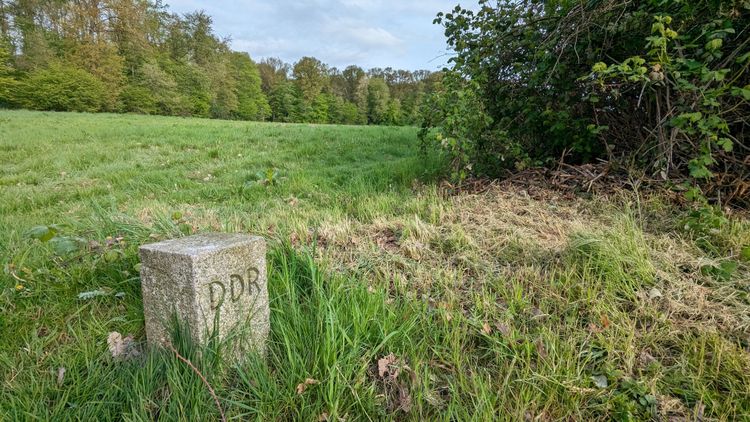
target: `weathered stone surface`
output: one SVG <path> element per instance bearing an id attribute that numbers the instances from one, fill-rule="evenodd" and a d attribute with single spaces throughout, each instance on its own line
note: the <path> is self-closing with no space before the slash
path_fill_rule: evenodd
<path id="1" fill-rule="evenodd" d="M 142 290 L 147 340 L 151 344 L 163 344 L 170 339 L 170 318 L 175 315 L 190 327 L 192 338 L 199 344 L 204 344 L 209 336 L 215 331 L 222 340 L 233 334 L 251 334 L 232 337 L 234 353 L 241 353 L 251 346 L 264 353 L 269 328 L 269 309 L 266 270 L 266 246 L 263 238 L 249 235 L 212 233 L 186 237 L 145 245 L 140 248 Z"/>

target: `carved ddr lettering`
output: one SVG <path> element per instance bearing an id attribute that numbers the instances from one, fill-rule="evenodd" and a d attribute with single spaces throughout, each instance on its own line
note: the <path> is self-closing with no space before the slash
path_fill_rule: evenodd
<path id="1" fill-rule="evenodd" d="M 236 303 L 246 291 L 249 296 L 253 293 L 253 286 L 256 292 L 260 292 L 260 288 L 258 281 L 260 273 L 258 269 L 254 267 L 249 267 L 246 272 L 246 279 L 239 274 L 230 274 L 229 279 L 230 300 Z M 220 281 L 213 281 L 208 284 L 210 297 L 210 306 L 211 310 L 215 310 L 221 307 L 224 303 L 226 292 L 226 286 Z"/>
<path id="2" fill-rule="evenodd" d="M 233 302 L 237 301 L 241 296 L 244 291 L 245 285 L 244 281 L 240 275 L 236 274 L 232 274 L 230 277 L 230 286 L 231 298 Z M 237 284 L 239 287 L 236 288 Z"/>
<path id="3" fill-rule="evenodd" d="M 209 284 L 210 298 L 210 304 L 211 310 L 217 309 L 222 305 L 224 301 L 225 291 L 225 287 L 220 281 L 214 281 Z M 217 293 L 220 288 L 220 296 L 217 297 Z"/>
<path id="4" fill-rule="evenodd" d="M 254 267 L 250 267 L 247 271 L 248 281 L 248 289 L 250 292 L 250 287 L 252 286 L 250 285 L 255 286 L 256 292 L 260 292 L 260 287 L 257 282 L 260 274 L 258 269 Z"/>

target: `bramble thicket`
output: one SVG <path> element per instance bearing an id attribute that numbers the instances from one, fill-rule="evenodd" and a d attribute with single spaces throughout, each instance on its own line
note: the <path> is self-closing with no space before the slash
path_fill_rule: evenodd
<path id="1" fill-rule="evenodd" d="M 456 53 L 443 79 L 445 90 L 434 92 L 426 110 L 421 137 L 426 147 L 434 146 L 449 156 L 454 176 L 460 179 L 472 175 L 500 176 L 503 172 L 565 160 L 573 164 L 605 159 L 651 179 L 677 181 L 690 177 L 714 199 L 747 203 L 750 196 L 750 148 L 746 136 L 750 123 L 750 1 L 652 1 L 630 2 L 611 0 L 582 2 L 566 1 L 500 1 L 496 3 L 483 0 L 477 10 L 456 7 L 451 13 L 439 14 L 435 22 L 444 26 L 448 44 Z M 702 197 L 701 192 L 692 191 L 692 197 Z"/>

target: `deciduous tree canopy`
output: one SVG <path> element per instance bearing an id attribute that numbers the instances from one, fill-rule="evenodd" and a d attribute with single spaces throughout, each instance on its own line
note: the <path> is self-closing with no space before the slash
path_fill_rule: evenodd
<path id="1" fill-rule="evenodd" d="M 267 58 L 256 64 L 248 54 L 231 51 L 228 41 L 213 34 L 211 17 L 202 11 L 182 15 L 173 14 L 159 1 L 133 0 L 54 1 L 50 0 L 0 0 L 0 106 L 52 110 L 129 112 L 251 120 L 273 120 L 286 122 L 406 124 L 416 124 L 421 101 L 430 86 L 423 81 L 430 76 L 429 72 L 386 69 L 374 69 L 368 72 L 356 66 L 349 66 L 342 73 L 313 57 L 304 57 L 292 65 L 275 58 Z M 369 98 L 371 92 L 378 92 L 379 102 L 375 110 Z M 377 78 L 376 88 L 368 89 L 371 77 Z"/>

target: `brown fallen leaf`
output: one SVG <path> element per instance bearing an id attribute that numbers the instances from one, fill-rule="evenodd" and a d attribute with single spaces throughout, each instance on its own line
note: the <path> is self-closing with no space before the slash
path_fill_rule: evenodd
<path id="1" fill-rule="evenodd" d="M 486 322 L 485 322 L 482 327 L 482 331 L 485 335 L 489 335 L 491 332 L 492 331 L 490 325 Z"/>
<path id="2" fill-rule="evenodd" d="M 597 334 L 602 332 L 604 330 L 601 328 L 596 324 L 592 322 L 590 323 L 589 324 L 589 331 L 594 334 Z"/>
<path id="3" fill-rule="evenodd" d="M 324 422 L 329 420 L 329 414 L 326 412 L 324 412 L 319 415 L 318 420 L 320 422 Z"/>
<path id="4" fill-rule="evenodd" d="M 378 360 L 378 373 L 379 377 L 384 378 L 386 374 L 389 374 L 389 366 L 398 362 L 396 357 L 392 352 L 390 354 Z M 393 378 L 397 377 L 398 371 L 394 374 L 392 373 L 389 375 Z"/>
<path id="5" fill-rule="evenodd" d="M 63 384 L 66 368 L 64 367 L 60 367 L 58 368 L 57 377 L 57 385 L 60 386 Z"/>
<path id="6" fill-rule="evenodd" d="M 399 384 L 399 388 L 398 395 L 399 405 L 400 409 L 407 413 L 411 411 L 412 405 L 412 399 L 407 387 L 403 384 Z"/>
<path id="7" fill-rule="evenodd" d="M 37 336 L 41 338 L 44 337 L 45 337 L 49 334 L 49 330 L 47 327 L 43 326 L 42 326 L 38 328 L 37 332 Z"/>
<path id="8" fill-rule="evenodd" d="M 541 338 L 535 342 L 536 349 L 538 354 L 541 358 L 546 359 L 548 356 L 545 345 Z"/>
<path id="9" fill-rule="evenodd" d="M 601 322 L 603 329 L 607 329 L 609 327 L 610 323 L 610 322 L 607 315 L 606 314 L 602 314 L 601 317 Z"/>
<path id="10" fill-rule="evenodd" d="M 317 384 L 320 382 L 316 380 L 311 378 L 307 378 L 304 382 L 297 385 L 296 390 L 297 394 L 300 395 L 304 393 L 308 386 Z"/>
<path id="11" fill-rule="evenodd" d="M 300 244 L 300 239 L 299 235 L 295 232 L 292 232 L 290 235 L 290 242 L 292 246 L 299 246 Z"/>
<path id="12" fill-rule="evenodd" d="M 546 317 L 547 315 L 537 307 L 533 307 L 532 310 L 532 319 L 536 320 L 537 319 L 542 319 Z"/>
<path id="13" fill-rule="evenodd" d="M 511 331 L 510 327 L 506 324 L 498 322 L 495 325 L 495 327 L 503 336 L 508 337 L 511 335 Z"/>
<path id="14" fill-rule="evenodd" d="M 121 333 L 114 331 L 116 332 L 110 332 L 107 339 L 108 348 L 113 358 L 117 360 L 125 360 L 140 356 L 140 351 L 132 336 L 122 337 Z"/>

